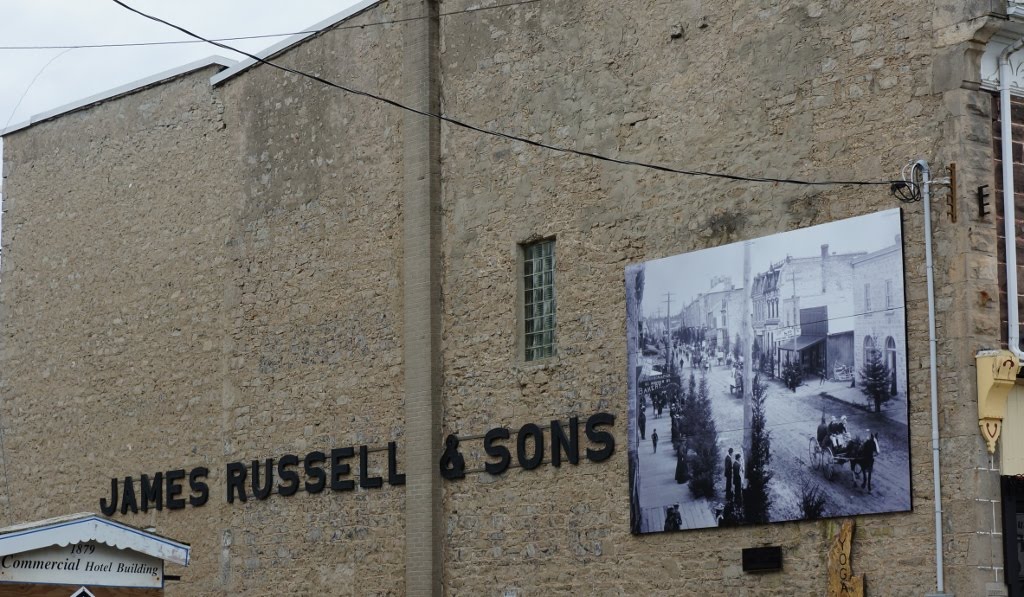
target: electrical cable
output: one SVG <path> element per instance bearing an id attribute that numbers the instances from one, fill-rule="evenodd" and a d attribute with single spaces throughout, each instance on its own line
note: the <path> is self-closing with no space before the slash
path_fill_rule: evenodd
<path id="1" fill-rule="evenodd" d="M 37 80 L 48 67 L 55 61 L 74 48 L 68 48 L 52 57 L 40 68 L 24 90 L 16 103 L 3 127 L 0 130 L 5 129 L 10 125 L 10 123 L 22 102 Z"/>
<path id="2" fill-rule="evenodd" d="M 18 46 L 0 46 L 0 50 L 29 50 L 116 48 L 150 46 L 209 43 L 205 40 L 195 39 L 193 40 L 175 40 L 148 42 L 135 42 L 92 44 L 58 45 Z M 216 38 L 210 40 L 219 42 L 261 39 L 299 35 L 319 34 L 331 30 L 364 29 L 368 27 L 396 24 L 425 19 L 429 17 L 410 17 L 405 18 L 354 25 L 347 25 L 329 26 L 322 29 L 283 33 Z M 471 8 L 438 14 L 438 18 L 536 3 L 544 0 L 519 0 L 519 1 L 489 6 Z"/>
<path id="3" fill-rule="evenodd" d="M 553 151 L 622 165 L 635 166 L 662 172 L 745 182 L 788 184 L 808 186 L 879 186 L 908 185 L 904 180 L 807 180 L 761 176 L 748 176 L 726 173 L 676 168 L 664 165 L 611 157 L 587 151 L 553 145 L 503 132 L 484 128 L 443 114 L 437 114 L 409 106 L 392 99 L 332 82 L 322 77 L 275 63 L 258 56 L 201 36 L 182 27 L 129 6 L 121 0 L 111 0 L 116 4 L 138 15 L 170 27 L 190 36 L 220 48 L 241 54 L 257 62 L 294 75 L 311 79 L 329 87 L 335 88 L 353 95 L 365 97 L 403 110 L 479 133 L 522 143 L 532 146 Z"/>

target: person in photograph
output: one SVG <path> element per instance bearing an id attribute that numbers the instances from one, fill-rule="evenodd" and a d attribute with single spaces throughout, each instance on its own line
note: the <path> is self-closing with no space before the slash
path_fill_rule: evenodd
<path id="1" fill-rule="evenodd" d="M 652 429 L 652 437 L 653 453 L 657 453 L 657 449 L 658 441 L 659 437 L 656 429 Z"/>
<path id="2" fill-rule="evenodd" d="M 837 450 L 844 449 L 849 440 L 849 436 L 847 426 L 847 418 L 844 414 L 842 418 L 837 420 L 833 415 L 829 424 L 829 433 L 833 446 Z"/>
<path id="3" fill-rule="evenodd" d="M 817 429 L 817 442 L 819 446 L 824 446 L 824 445 L 829 434 L 828 426 L 825 415 L 822 414 L 820 423 Z"/>
<path id="4" fill-rule="evenodd" d="M 742 455 L 737 451 L 733 465 L 733 481 L 735 502 L 739 508 L 743 508 L 743 476 Z"/>
<path id="5" fill-rule="evenodd" d="M 675 473 L 675 479 L 678 484 L 684 484 L 689 480 L 686 456 L 687 449 L 684 442 L 677 455 L 677 463 Z"/>
<path id="6" fill-rule="evenodd" d="M 732 484 L 733 480 L 733 448 L 730 447 L 725 458 L 724 466 L 725 486 L 725 496 L 726 502 L 731 502 L 733 499 L 733 488 Z"/>
<path id="7" fill-rule="evenodd" d="M 638 429 L 640 433 L 642 441 L 646 439 L 645 431 L 646 427 L 646 420 L 645 409 L 641 408 L 638 415 Z"/>
<path id="8" fill-rule="evenodd" d="M 679 505 L 678 504 L 668 507 L 666 513 L 666 517 L 664 529 L 666 531 L 679 531 L 681 528 L 681 515 L 679 511 Z"/>

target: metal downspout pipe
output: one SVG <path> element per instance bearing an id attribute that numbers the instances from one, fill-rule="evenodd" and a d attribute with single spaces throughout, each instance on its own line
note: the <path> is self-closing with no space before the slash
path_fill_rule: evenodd
<path id="1" fill-rule="evenodd" d="M 930 171 L 927 161 L 919 160 L 913 164 L 913 178 L 916 182 L 919 172 L 924 214 L 926 273 L 928 309 L 930 391 L 931 419 L 931 437 L 933 461 L 933 480 L 935 527 L 936 576 L 936 591 L 935 596 L 944 595 L 944 572 L 943 549 L 942 510 L 940 472 L 940 456 L 937 378 L 937 351 L 933 261 L 930 192 Z"/>
<path id="2" fill-rule="evenodd" d="M 1024 46 L 1023 37 L 1006 48 L 999 56 L 999 85 L 1001 130 L 1004 232 L 1006 272 L 1008 334 L 1008 349 L 1019 358 L 1024 358 L 1024 354 L 1020 348 L 1020 323 L 1017 300 L 1018 294 L 1014 191 L 1014 180 L 1012 150 L 1012 126 L 1010 86 L 1011 72 L 1009 56 Z"/>

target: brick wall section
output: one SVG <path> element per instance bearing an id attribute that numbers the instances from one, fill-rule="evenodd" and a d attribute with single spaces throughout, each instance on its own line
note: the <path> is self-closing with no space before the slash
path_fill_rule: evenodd
<path id="1" fill-rule="evenodd" d="M 406 594 L 417 596 L 440 595 L 442 570 L 441 481 L 437 465 L 440 455 L 438 433 L 441 411 L 440 304 L 440 129 L 438 120 L 407 112 L 404 117 L 404 285 L 404 340 L 406 439 L 408 462 L 405 510 L 406 514 Z M 406 104 L 436 114 L 439 108 L 438 61 L 438 3 L 434 0 L 413 0 L 404 3 L 405 17 L 414 19 L 404 25 L 403 48 L 404 97 Z"/>
<path id="2" fill-rule="evenodd" d="M 994 176 L 995 186 L 990 198 L 995 216 L 999 244 L 998 251 L 999 298 L 1001 319 L 1001 341 L 1005 347 L 1007 339 L 1007 310 L 1005 236 L 1004 232 L 1005 220 L 1002 195 L 1003 191 L 1002 171 L 1003 163 L 1000 100 L 998 94 L 993 94 L 992 99 L 993 128 Z M 1018 233 L 1016 250 L 1018 274 L 1018 312 L 1024 314 L 1024 238 L 1019 233 L 1024 225 L 1024 98 L 1014 97 L 1011 99 L 1012 135 L 1012 158 L 1014 173 L 1014 195 L 1016 222 Z M 1024 323 L 1020 328 L 1024 333 Z"/>

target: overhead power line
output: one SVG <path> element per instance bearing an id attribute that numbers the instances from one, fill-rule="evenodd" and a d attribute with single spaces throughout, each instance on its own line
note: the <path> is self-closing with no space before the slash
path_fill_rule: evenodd
<path id="1" fill-rule="evenodd" d="M 239 53 L 261 64 L 295 75 L 311 79 L 329 87 L 354 95 L 368 98 L 419 115 L 436 119 L 464 129 L 557 152 L 606 162 L 639 167 L 662 172 L 746 182 L 788 184 L 808 186 L 881 186 L 908 185 L 904 180 L 807 180 L 761 176 L 748 176 L 722 172 L 715 172 L 678 168 L 665 165 L 612 157 L 586 151 L 540 142 L 501 131 L 488 129 L 448 116 L 412 107 L 386 97 L 333 82 L 322 77 L 278 64 L 255 55 L 214 40 L 206 38 L 173 23 L 141 11 L 126 4 L 121 0 L 111 0 L 116 4 L 138 15 L 170 27 L 196 39 L 223 49 Z M 326 31 L 332 27 L 328 26 L 322 30 Z"/>
<path id="2" fill-rule="evenodd" d="M 43 72 L 56 60 L 71 50 L 72 49 L 68 48 L 51 57 L 37 72 L 26 87 L 20 96 L 2 128 L 5 129 L 10 125 L 10 123 L 24 99 Z"/>
<path id="3" fill-rule="evenodd" d="M 193 44 L 208 43 L 205 39 L 192 39 L 190 40 L 175 40 L 140 42 L 107 43 L 62 45 L 4 46 L 0 46 L 0 50 L 34 50 L 112 48 Z M 430 17 L 410 17 L 384 21 L 379 21 L 356 25 L 341 25 L 322 29 L 283 33 L 277 33 L 217 38 L 210 38 L 210 42 L 215 41 L 219 42 L 274 38 L 298 35 L 318 34 L 326 30 L 364 29 L 370 27 L 397 24 L 424 19 Z M 455 11 L 440 13 L 438 17 L 445 17 L 511 7 L 541 2 L 542 0 L 520 0 L 518 1 L 489 6 L 471 8 Z"/>

